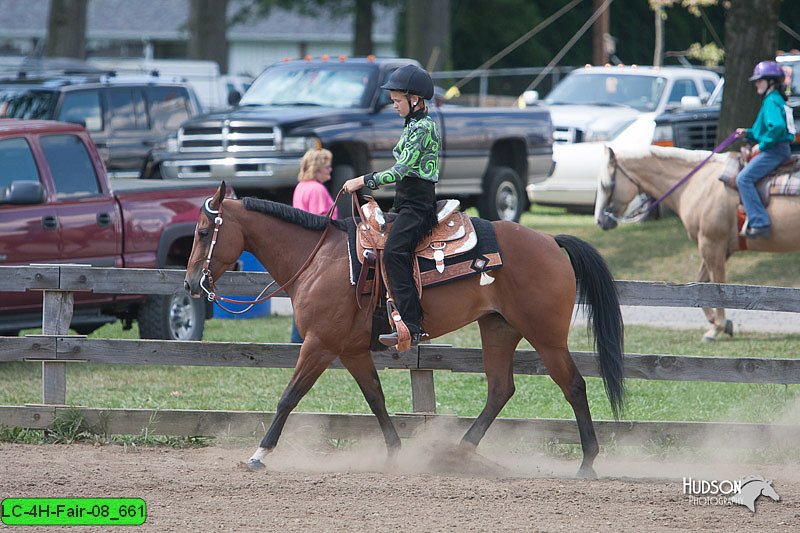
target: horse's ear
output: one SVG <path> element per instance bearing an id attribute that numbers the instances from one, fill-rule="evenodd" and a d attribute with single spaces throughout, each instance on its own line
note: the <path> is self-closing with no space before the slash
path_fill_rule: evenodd
<path id="1" fill-rule="evenodd" d="M 610 163 L 615 161 L 617 159 L 613 150 L 610 146 L 606 145 L 606 148 L 608 156 L 608 160 Z"/>
<path id="2" fill-rule="evenodd" d="M 225 181 L 222 181 L 212 201 L 212 206 L 214 209 L 218 209 L 224 199 L 226 195 L 226 185 Z"/>

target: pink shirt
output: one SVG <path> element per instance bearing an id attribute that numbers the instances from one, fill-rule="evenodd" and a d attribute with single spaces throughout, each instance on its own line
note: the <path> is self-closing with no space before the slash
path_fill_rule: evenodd
<path id="1" fill-rule="evenodd" d="M 293 207 L 298 208 L 313 213 L 321 215 L 326 215 L 328 211 L 333 204 L 333 199 L 325 186 L 321 183 L 315 180 L 308 180 L 306 181 L 298 182 L 294 190 L 292 203 Z M 339 217 L 336 208 L 331 215 L 334 219 Z"/>

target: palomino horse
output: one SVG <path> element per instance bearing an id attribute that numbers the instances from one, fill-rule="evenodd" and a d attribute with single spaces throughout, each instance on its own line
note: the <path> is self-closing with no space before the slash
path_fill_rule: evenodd
<path id="1" fill-rule="evenodd" d="M 495 281 L 481 286 L 478 275 L 424 290 L 423 303 L 425 329 L 433 339 L 475 321 L 479 323 L 488 388 L 487 404 L 461 440 L 460 450 L 473 451 L 495 418 L 514 393 L 513 360 L 515 349 L 524 336 L 533 346 L 575 413 L 584 456 L 577 475 L 591 478 L 598 445 L 587 400 L 585 383 L 571 357 L 567 342 L 576 294 L 576 274 L 579 280 L 579 302 L 588 304 L 599 355 L 599 365 L 615 418 L 623 407 L 623 326 L 614 281 L 602 257 L 592 246 L 572 236 L 548 236 L 511 222 L 493 222 L 503 258 L 503 267 L 488 273 Z M 274 449 L 290 412 L 337 357 L 356 380 L 383 433 L 391 460 L 399 450 L 400 439 L 385 407 L 384 395 L 370 351 L 371 309 L 359 309 L 349 279 L 347 235 L 343 223 L 262 199 L 226 200 L 224 181 L 213 198 L 208 199 L 199 217 L 185 280 L 186 289 L 198 298 L 210 284 L 232 267 L 244 250 L 254 254 L 292 299 L 298 328 L 304 339 L 292 378 L 279 401 L 269 429 L 247 465 L 251 470 L 264 469 L 264 457 Z"/>
<path id="2" fill-rule="evenodd" d="M 719 179 L 728 156 L 723 154 L 715 154 L 689 180 L 663 199 L 663 203 L 678 214 L 691 240 L 697 244 L 701 259 L 697 281 L 703 282 L 726 283 L 725 268 L 727 259 L 734 253 L 742 249 L 738 235 L 737 220 L 738 192 L 724 185 Z M 601 172 L 595 209 L 595 222 L 604 230 L 615 228 L 629 204 L 641 192 L 658 199 L 711 153 L 710 152 L 657 146 L 641 149 L 615 152 L 607 147 L 607 163 Z M 772 252 L 800 251 L 800 197 L 772 196 L 767 210 L 772 224 L 773 232 L 770 238 L 746 239 L 746 250 Z M 704 308 L 704 313 L 712 326 L 704 335 L 703 340 L 714 341 L 721 332 L 733 334 L 732 323 L 725 318 L 725 309 Z"/>

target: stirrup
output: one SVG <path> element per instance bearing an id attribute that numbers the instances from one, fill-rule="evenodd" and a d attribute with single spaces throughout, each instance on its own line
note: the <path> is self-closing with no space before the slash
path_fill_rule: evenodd
<path id="1" fill-rule="evenodd" d="M 384 345 L 390 347 L 396 346 L 398 342 L 398 335 L 397 331 L 393 331 L 392 333 L 380 335 L 378 340 Z M 416 333 L 411 333 L 411 346 L 417 346 L 421 342 L 427 340 L 429 336 L 426 332 L 418 332 Z"/>

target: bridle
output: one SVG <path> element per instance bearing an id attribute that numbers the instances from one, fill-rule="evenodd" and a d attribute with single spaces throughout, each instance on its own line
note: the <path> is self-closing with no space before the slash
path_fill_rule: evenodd
<path id="1" fill-rule="evenodd" d="M 215 303 L 224 310 L 234 314 L 241 314 L 247 312 L 255 305 L 270 299 L 282 291 L 293 282 L 307 269 L 315 255 L 321 247 L 330 227 L 330 223 L 326 225 L 319 240 L 304 263 L 290 279 L 272 292 L 264 296 L 265 292 L 276 283 L 275 279 L 265 287 L 253 301 L 244 301 L 217 295 L 214 280 L 210 270 L 212 255 L 218 239 L 219 230 L 223 223 L 223 200 L 221 201 L 217 210 L 212 209 L 210 203 L 213 197 L 209 197 L 204 204 L 204 209 L 208 215 L 214 215 L 214 228 L 208 252 L 201 271 L 202 275 L 199 285 L 206 294 L 208 300 Z M 230 310 L 219 302 L 229 303 L 249 306 L 242 310 Z M 343 191 L 342 189 L 338 194 L 326 216 L 330 219 L 337 202 Z M 208 287 L 204 284 L 207 279 Z"/>
<path id="2" fill-rule="evenodd" d="M 603 215 L 619 223 L 624 223 L 639 222 L 651 212 L 670 195 L 687 181 L 716 154 L 723 150 L 735 141 L 739 135 L 735 130 L 713 149 L 701 162 L 696 165 L 682 178 L 675 183 L 663 194 L 657 199 L 653 200 L 652 198 L 645 200 L 630 213 L 622 217 L 617 217 L 610 209 L 610 204 L 604 208 Z M 640 191 L 643 190 L 642 183 L 634 177 L 620 165 L 616 157 L 614 159 L 614 168 L 611 174 L 611 179 L 607 189 L 612 196 L 616 182 L 616 171 L 621 170 L 622 174 L 634 184 Z"/>

